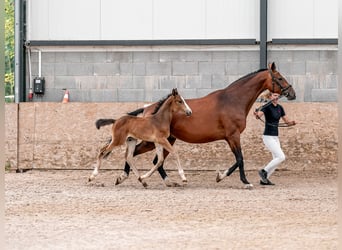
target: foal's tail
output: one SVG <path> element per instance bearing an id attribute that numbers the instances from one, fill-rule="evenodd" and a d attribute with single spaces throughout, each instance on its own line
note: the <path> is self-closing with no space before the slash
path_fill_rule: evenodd
<path id="1" fill-rule="evenodd" d="M 95 124 L 97 129 L 100 129 L 100 127 L 108 125 L 116 123 L 115 122 L 115 120 L 113 119 L 98 119 Z"/>
<path id="2" fill-rule="evenodd" d="M 116 120 L 114 119 L 98 119 L 95 124 L 97 129 L 100 129 L 100 127 L 112 124 L 114 124 Z M 128 115 L 137 116 L 142 113 L 143 113 L 144 109 L 145 108 L 140 108 L 136 110 L 131 112 L 127 113 Z"/>

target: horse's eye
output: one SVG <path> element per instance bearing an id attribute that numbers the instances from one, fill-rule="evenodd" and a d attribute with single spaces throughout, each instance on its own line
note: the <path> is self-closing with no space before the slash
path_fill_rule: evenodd
<path id="1" fill-rule="evenodd" d="M 282 78 L 278 78 L 279 81 L 282 81 L 284 79 Z"/>

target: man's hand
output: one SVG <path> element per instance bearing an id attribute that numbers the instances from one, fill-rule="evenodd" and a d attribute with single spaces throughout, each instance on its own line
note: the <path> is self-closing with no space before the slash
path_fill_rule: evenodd
<path id="1" fill-rule="evenodd" d="M 287 126 L 292 126 L 296 125 L 296 122 L 295 121 L 291 121 L 287 123 L 289 125 Z"/>

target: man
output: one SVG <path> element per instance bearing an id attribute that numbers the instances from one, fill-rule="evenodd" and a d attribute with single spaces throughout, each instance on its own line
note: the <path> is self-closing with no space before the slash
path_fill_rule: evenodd
<path id="1" fill-rule="evenodd" d="M 263 141 L 265 145 L 272 154 L 273 159 L 262 169 L 258 172 L 261 179 L 260 182 L 261 185 L 274 185 L 269 179 L 272 174 L 275 170 L 279 164 L 285 160 L 285 155 L 282 150 L 278 136 L 278 128 L 280 117 L 288 126 L 292 126 L 296 124 L 295 120 L 290 121 L 286 115 L 284 110 L 282 106 L 278 104 L 279 94 L 275 93 L 269 93 L 269 97 L 271 102 L 269 105 L 265 105 L 259 110 L 255 110 L 254 114 L 258 120 L 263 116 L 265 116 L 265 127 L 263 135 Z"/>

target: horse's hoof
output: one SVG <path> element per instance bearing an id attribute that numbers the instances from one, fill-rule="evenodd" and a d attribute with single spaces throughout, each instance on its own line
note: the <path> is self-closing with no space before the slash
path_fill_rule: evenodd
<path id="1" fill-rule="evenodd" d="M 245 189 L 249 189 L 250 190 L 254 188 L 253 184 L 245 184 Z"/>
<path id="2" fill-rule="evenodd" d="M 90 182 L 94 179 L 90 177 L 89 177 L 88 180 L 88 182 Z"/>
<path id="3" fill-rule="evenodd" d="M 222 181 L 223 177 L 221 173 L 218 171 L 217 172 L 216 181 L 217 183 L 221 181 Z"/>
<path id="4" fill-rule="evenodd" d="M 171 182 L 169 178 L 165 178 L 164 181 L 165 186 L 168 187 L 179 187 L 180 185 L 176 182 L 172 181 Z"/>

